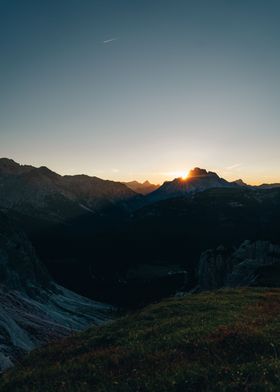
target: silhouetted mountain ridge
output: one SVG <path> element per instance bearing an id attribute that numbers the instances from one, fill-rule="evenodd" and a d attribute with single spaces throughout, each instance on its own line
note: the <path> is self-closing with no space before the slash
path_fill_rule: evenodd
<path id="1" fill-rule="evenodd" d="M 21 165 L 17 163 L 11 159 L 5 158 L 1 158 L 0 161 L 0 174 L 1 176 L 6 175 L 16 175 L 21 174 L 28 171 L 32 170 L 35 167 L 28 165 Z"/>
<path id="2" fill-rule="evenodd" d="M 134 191 L 143 195 L 146 195 L 154 191 L 160 187 L 160 185 L 152 184 L 147 180 L 145 182 L 141 183 L 137 181 L 123 182 L 126 186 Z"/>
<path id="3" fill-rule="evenodd" d="M 43 166 L 38 168 L 30 166 L 22 166 L 11 160 L 5 158 L 0 160 L 0 206 L 25 214 L 43 219 L 53 222 L 61 222 L 71 218 L 91 212 L 96 213 L 105 208 L 112 208 L 120 206 L 125 208 L 126 204 L 140 196 L 120 182 L 114 182 L 84 175 L 66 176 L 62 176 Z"/>
<path id="4" fill-rule="evenodd" d="M 159 188 L 148 196 L 150 202 L 154 202 L 156 201 L 163 200 L 175 197 L 180 197 L 186 195 L 204 191 L 208 189 L 215 188 L 232 188 L 238 186 L 235 184 L 231 183 L 220 177 L 216 173 L 206 170 L 197 167 L 190 171 L 189 175 L 186 179 L 178 178 L 171 181 L 167 181 Z"/>

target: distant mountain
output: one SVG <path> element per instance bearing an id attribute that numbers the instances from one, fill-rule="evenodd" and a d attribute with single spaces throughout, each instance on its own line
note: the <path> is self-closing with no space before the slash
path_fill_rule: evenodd
<path id="1" fill-rule="evenodd" d="M 220 177 L 214 172 L 208 171 L 204 169 L 196 168 L 190 171 L 189 176 L 185 179 L 177 178 L 172 181 L 167 181 L 160 187 L 149 195 L 146 200 L 146 204 L 166 199 L 180 197 L 185 195 L 189 195 L 204 191 L 213 188 L 238 188 L 240 187 L 250 189 L 269 189 L 276 188 L 280 187 L 280 184 L 265 184 L 258 186 L 254 186 L 246 184 L 242 179 L 240 179 L 230 182 Z"/>
<path id="2" fill-rule="evenodd" d="M 19 230 L 14 225 L 6 215 L 0 212 L 0 319 L 1 323 L 0 334 L 0 371 L 12 365 L 23 353 L 48 342 L 71 334 L 75 331 L 84 329 L 90 325 L 96 324 L 98 325 L 109 319 L 112 307 L 89 300 L 70 291 L 54 283 L 43 266 L 38 259 L 31 244 L 25 235 Z"/>
<path id="3" fill-rule="evenodd" d="M 160 187 L 160 185 L 151 184 L 149 181 L 145 181 L 144 183 L 141 183 L 137 181 L 132 181 L 130 182 L 123 182 L 126 186 L 135 192 L 144 195 L 146 195 L 154 191 Z"/>
<path id="4" fill-rule="evenodd" d="M 280 188 L 280 183 L 276 183 L 272 184 L 263 184 L 258 187 L 262 189 L 267 189 Z"/>
<path id="5" fill-rule="evenodd" d="M 138 197 L 136 193 L 121 183 L 117 182 L 103 180 L 96 177 L 90 177 L 85 175 L 67 176 L 62 176 L 50 170 L 46 167 L 37 168 L 30 166 L 22 166 L 11 160 L 5 158 L 0 160 L 0 206 L 17 211 L 19 213 L 53 222 L 61 222 L 74 217 L 82 215 L 86 213 L 95 213 L 105 208 L 112 208 L 126 203 Z"/>
<path id="6" fill-rule="evenodd" d="M 187 194 L 191 194 L 204 191 L 208 189 L 215 188 L 232 188 L 237 186 L 237 184 L 228 182 L 224 179 L 219 177 L 216 173 L 209 171 L 208 173 L 205 169 L 195 168 L 191 170 L 187 179 L 177 178 L 172 181 L 167 181 L 159 188 L 148 196 L 148 200 L 152 202 L 177 197 L 183 196 Z"/>
<path id="7" fill-rule="evenodd" d="M 250 187 L 249 185 L 245 183 L 242 179 L 239 179 L 234 181 L 233 180 L 232 184 L 235 184 L 242 187 Z"/>
<path id="8" fill-rule="evenodd" d="M 240 179 L 230 182 L 220 177 L 214 172 L 199 168 L 195 168 L 189 172 L 189 176 L 185 179 L 181 178 L 177 178 L 171 181 L 167 181 L 157 189 L 146 197 L 145 204 L 147 204 L 162 200 L 190 195 L 210 189 L 215 188 L 238 188 L 240 187 L 250 189 L 271 189 L 280 187 L 280 184 L 265 184 L 258 186 L 247 185 L 242 179 Z"/>
<path id="9" fill-rule="evenodd" d="M 254 189 L 267 189 L 280 188 L 280 183 L 265 184 L 259 185 L 249 185 L 245 183 L 242 179 L 238 179 L 238 180 L 232 182 L 232 184 L 236 184 L 242 187 L 244 187 Z"/>

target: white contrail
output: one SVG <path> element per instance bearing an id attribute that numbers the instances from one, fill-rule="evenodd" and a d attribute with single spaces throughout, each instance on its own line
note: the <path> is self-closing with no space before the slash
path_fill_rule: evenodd
<path id="1" fill-rule="evenodd" d="M 108 39 L 103 41 L 104 44 L 110 43 L 119 39 L 120 38 L 116 37 L 114 38 Z"/>
<path id="2" fill-rule="evenodd" d="M 237 163 L 235 164 L 234 164 L 230 166 L 226 167 L 226 170 L 231 170 L 239 167 L 243 165 L 241 163 Z"/>

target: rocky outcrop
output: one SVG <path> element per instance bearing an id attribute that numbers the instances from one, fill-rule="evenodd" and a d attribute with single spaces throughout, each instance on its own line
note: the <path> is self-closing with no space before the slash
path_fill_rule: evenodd
<path id="1" fill-rule="evenodd" d="M 233 268 L 232 261 L 228 252 L 223 246 L 219 246 L 216 250 L 208 250 L 203 253 L 200 258 L 198 271 L 199 285 L 203 290 L 209 290 L 221 287 L 225 285 L 227 277 L 232 271 Z"/>
<path id="2" fill-rule="evenodd" d="M 31 244 L 24 233 L 16 228 L 9 218 L 5 214 L 0 212 L 0 285 L 11 290 L 17 290 L 28 294 L 36 292 L 36 289 L 40 286 L 50 289 L 52 288 L 52 282 L 46 270 L 36 257 L 34 250 Z"/>
<path id="3" fill-rule="evenodd" d="M 276 281 L 272 275 L 280 268 L 280 246 L 271 243 L 267 241 L 261 241 L 251 242 L 246 240 L 238 248 L 231 252 L 220 246 L 214 250 L 208 250 L 201 255 L 199 263 L 198 274 L 199 285 L 202 290 L 209 290 L 224 287 L 235 287 L 257 285 L 268 286 L 272 285 Z"/>
<path id="4" fill-rule="evenodd" d="M 10 367 L 22 354 L 50 341 L 63 337 L 92 325 L 98 325 L 110 319 L 113 311 L 111 306 L 92 301 L 74 293 L 54 283 L 36 256 L 32 246 L 26 236 L 13 225 L 6 215 L 0 212 L 0 370 Z"/>

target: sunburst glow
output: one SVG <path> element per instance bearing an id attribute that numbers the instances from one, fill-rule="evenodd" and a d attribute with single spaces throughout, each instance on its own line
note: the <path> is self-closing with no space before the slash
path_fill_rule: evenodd
<path id="1" fill-rule="evenodd" d="M 181 173 L 181 177 L 184 181 L 185 180 L 188 178 L 189 173 L 186 171 L 185 171 Z"/>
<path id="2" fill-rule="evenodd" d="M 190 172 L 190 170 L 173 170 L 171 171 L 165 172 L 161 172 L 161 176 L 162 174 L 166 180 L 167 179 L 170 181 L 176 178 L 176 179 L 187 180 L 185 179 L 189 178 Z"/>
<path id="3" fill-rule="evenodd" d="M 187 179 L 189 175 L 189 171 L 175 171 L 177 172 L 172 172 L 172 175 L 177 178 L 182 178 L 180 179 L 185 180 Z"/>

